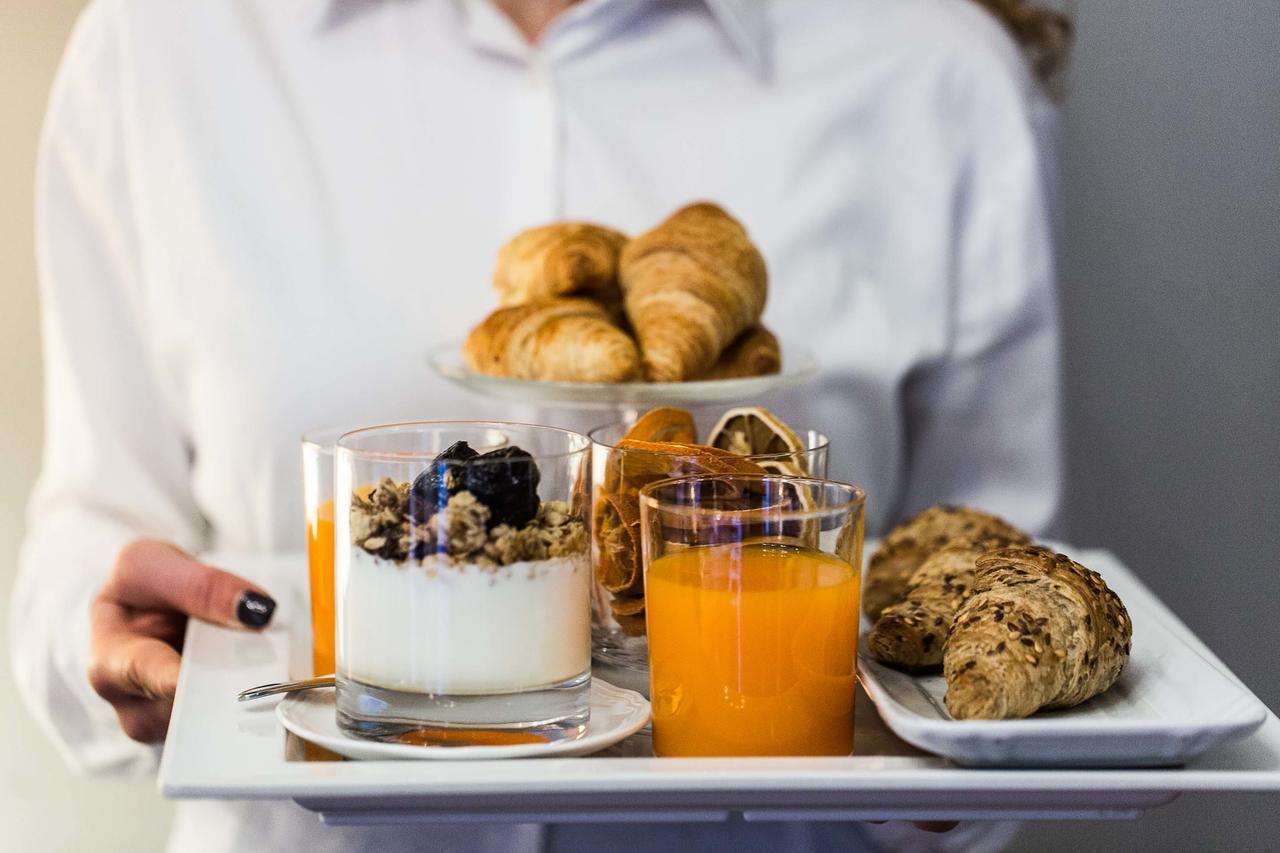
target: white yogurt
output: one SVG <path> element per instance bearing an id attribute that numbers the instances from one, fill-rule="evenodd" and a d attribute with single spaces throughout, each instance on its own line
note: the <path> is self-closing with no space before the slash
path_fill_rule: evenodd
<path id="1" fill-rule="evenodd" d="M 512 692 L 560 683 L 586 672 L 590 666 L 590 568 L 587 554 L 516 564 L 496 569 L 432 561 L 397 564 L 352 548 L 348 561 L 338 560 L 338 590 L 337 660 L 339 672 L 366 684 L 408 692 L 462 695 Z"/>

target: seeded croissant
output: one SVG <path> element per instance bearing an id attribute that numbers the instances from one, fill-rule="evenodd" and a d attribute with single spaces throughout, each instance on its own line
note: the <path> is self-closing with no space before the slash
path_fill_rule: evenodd
<path id="1" fill-rule="evenodd" d="M 696 378 L 713 368 L 723 351 L 743 332 L 758 323 L 767 297 L 767 277 L 764 259 L 740 223 L 715 204 L 697 203 L 679 210 L 655 228 L 626 244 L 620 260 L 620 278 L 626 311 L 639 342 L 646 379 L 657 382 L 673 382 Z"/>
<path id="2" fill-rule="evenodd" d="M 471 370 L 484 374 L 535 380 L 614 383 L 638 380 L 640 365 L 639 353 L 631 337 L 611 321 L 605 308 L 589 299 L 555 299 L 498 309 L 471 332 L 463 346 L 464 361 Z"/>
<path id="3" fill-rule="evenodd" d="M 1002 519 L 971 507 L 933 506 L 893 528 L 870 558 L 863 589 L 863 610 L 872 619 L 877 619 L 883 609 L 902 600 L 912 575 L 929 556 L 955 539 L 963 537 L 974 539 L 995 536 L 1006 537 L 1016 544 L 1030 543 L 1030 539 L 1021 531 Z"/>
<path id="4" fill-rule="evenodd" d="M 498 252 L 493 281 L 503 307 L 571 295 L 591 296 L 607 306 L 616 306 L 621 301 L 617 282 L 619 255 L 627 239 L 625 235 L 612 229 L 588 223 L 560 222 L 525 230 L 506 243 Z"/>
<path id="5" fill-rule="evenodd" d="M 954 719 L 1020 719 L 1043 709 L 1072 707 L 1110 688 L 1119 677 L 1129 658 L 1133 626 L 1124 605 L 1098 574 L 1062 555 L 1039 547 L 1017 547 L 990 552 L 976 561 L 976 593 L 959 609 L 944 648 L 944 673 L 947 682 L 946 705 Z"/>
<path id="6" fill-rule="evenodd" d="M 1009 547 L 1014 543 L 1002 536 L 978 540 L 958 539 L 930 555 L 911 577 L 902 600 L 884 609 L 867 638 L 868 649 L 875 659 L 900 667 L 917 668 L 939 666 L 943 659 L 943 646 L 956 613 L 973 592 L 977 559 L 992 550 Z"/>

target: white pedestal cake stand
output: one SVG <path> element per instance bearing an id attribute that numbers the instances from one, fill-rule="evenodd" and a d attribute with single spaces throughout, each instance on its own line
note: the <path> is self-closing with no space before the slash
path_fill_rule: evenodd
<path id="1" fill-rule="evenodd" d="M 753 377 L 673 383 L 585 383 L 536 381 L 483 375 L 470 371 L 463 362 L 460 343 L 449 343 L 436 348 L 429 356 L 429 365 L 441 377 L 476 394 L 509 402 L 580 411 L 612 411 L 622 418 L 653 406 L 727 404 L 749 401 L 770 391 L 803 383 L 816 375 L 817 365 L 811 352 L 801 347 L 783 344 L 783 370 L 779 373 Z"/>

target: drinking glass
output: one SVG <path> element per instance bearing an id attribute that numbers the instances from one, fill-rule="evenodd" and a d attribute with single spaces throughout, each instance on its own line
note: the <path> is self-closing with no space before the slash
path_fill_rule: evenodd
<path id="1" fill-rule="evenodd" d="M 337 720 L 343 731 L 366 738 L 415 742 L 513 742 L 577 737 L 583 732 L 590 708 L 590 574 L 587 517 L 591 442 L 579 433 L 542 426 L 458 421 L 398 424 L 353 431 L 339 439 L 336 452 Z"/>
<path id="2" fill-rule="evenodd" d="M 308 431 L 301 438 L 301 451 L 311 614 L 313 675 L 327 675 L 335 672 L 334 637 L 334 504 L 333 499 L 334 477 L 334 445 L 340 436 L 352 428 L 348 427 L 330 427 Z"/>
<path id="3" fill-rule="evenodd" d="M 858 487 L 822 479 L 726 475 L 662 481 L 644 487 L 640 499 L 655 754 L 666 756 L 753 756 L 850 755 L 853 750 L 855 669 L 865 497 Z"/>
<path id="4" fill-rule="evenodd" d="M 622 669 L 621 677 L 633 672 L 642 681 L 649 670 L 644 611 L 644 589 L 639 546 L 639 490 L 649 483 L 672 477 L 708 473 L 705 460 L 695 453 L 673 454 L 617 447 L 632 424 L 624 420 L 595 428 L 588 433 L 593 443 L 594 524 L 593 561 L 594 570 L 592 627 L 594 657 L 605 664 Z M 771 474 L 822 477 L 827 473 L 829 442 L 827 436 L 815 430 L 799 430 L 797 434 L 804 443 L 804 451 L 748 455 L 743 457 Z M 705 438 L 715 421 L 694 413 L 699 436 Z"/>

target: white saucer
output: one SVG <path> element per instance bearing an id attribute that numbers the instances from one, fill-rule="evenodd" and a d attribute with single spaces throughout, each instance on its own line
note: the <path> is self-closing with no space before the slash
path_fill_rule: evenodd
<path id="1" fill-rule="evenodd" d="M 430 746 L 380 742 L 349 737 L 338 728 L 335 717 L 335 693 L 333 689 L 317 689 L 291 694 L 276 706 L 276 716 L 286 729 L 301 738 L 348 758 L 371 760 L 404 759 L 433 760 L 466 760 L 535 757 L 564 757 L 588 755 L 622 741 L 645 726 L 650 716 L 650 703 L 639 694 L 593 677 L 591 685 L 591 712 L 585 733 L 575 740 L 498 746 Z"/>

